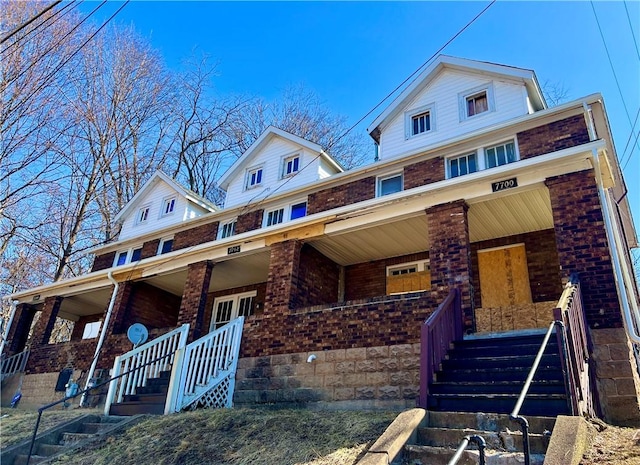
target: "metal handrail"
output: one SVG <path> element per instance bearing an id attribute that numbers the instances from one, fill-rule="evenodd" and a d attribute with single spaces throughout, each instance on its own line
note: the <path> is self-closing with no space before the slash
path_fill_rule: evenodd
<path id="1" fill-rule="evenodd" d="M 528 393 L 532 381 L 541 360 L 547 344 L 555 326 L 559 326 L 561 329 L 561 333 L 564 334 L 564 324 L 560 321 L 553 321 L 549 326 L 532 366 L 513 410 L 510 415 L 510 419 L 517 422 L 521 425 L 523 436 L 523 448 L 525 463 L 525 465 L 530 465 L 529 427 L 528 420 L 519 414 L 523 403 Z"/>
<path id="2" fill-rule="evenodd" d="M 165 358 L 172 356 L 176 351 L 166 354 L 156 359 L 147 362 L 143 365 L 137 367 L 129 371 L 122 373 L 96 385 L 78 392 L 70 396 L 65 395 L 63 399 L 50 403 L 38 408 L 38 415 L 32 436 L 28 455 L 26 465 L 29 465 L 30 461 L 32 455 L 37 433 L 41 419 L 42 413 L 50 408 L 82 395 L 89 391 L 97 389 L 117 379 L 130 374 Z"/>
<path id="3" fill-rule="evenodd" d="M 483 437 L 479 435 L 469 435 L 464 437 L 457 449 L 453 457 L 449 461 L 446 465 L 456 465 L 457 463 L 468 446 L 470 442 L 476 442 L 478 447 L 479 453 L 479 465 L 485 465 L 485 455 L 486 443 Z"/>
<path id="4" fill-rule="evenodd" d="M 451 343 L 462 338 L 463 329 L 462 312 L 460 300 L 460 292 L 458 288 L 453 288 L 445 299 L 421 326 L 420 379 L 420 391 L 418 401 L 418 406 L 427 409 L 429 386 L 433 379 L 437 367 L 444 358 Z"/>

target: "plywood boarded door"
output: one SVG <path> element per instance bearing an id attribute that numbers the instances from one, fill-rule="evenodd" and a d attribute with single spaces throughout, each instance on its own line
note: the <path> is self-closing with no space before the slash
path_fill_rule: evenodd
<path id="1" fill-rule="evenodd" d="M 478 251 L 478 261 L 482 307 L 502 307 L 517 304 L 532 303 L 525 249 L 524 244 L 517 245 L 494 249 L 482 250 Z"/>

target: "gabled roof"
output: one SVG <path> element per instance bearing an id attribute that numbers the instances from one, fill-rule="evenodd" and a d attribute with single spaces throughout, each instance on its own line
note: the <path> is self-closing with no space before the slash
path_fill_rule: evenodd
<path id="1" fill-rule="evenodd" d="M 222 189 L 227 190 L 229 184 L 234 177 L 248 166 L 250 165 L 254 157 L 275 137 L 279 137 L 314 152 L 318 153 L 340 172 L 344 171 L 340 163 L 331 156 L 325 152 L 321 146 L 317 144 L 273 126 L 269 126 L 252 144 L 234 164 L 223 174 L 219 180 L 219 185 Z"/>
<path id="2" fill-rule="evenodd" d="M 492 63 L 454 57 L 440 54 L 432 63 L 409 84 L 401 93 L 373 122 L 367 130 L 373 139 L 379 142 L 380 131 L 394 118 L 426 87 L 439 75 L 441 71 L 445 68 L 490 76 L 503 77 L 523 81 L 534 109 L 539 110 L 547 108 L 545 100 L 533 70 L 526 69 Z"/>
<path id="3" fill-rule="evenodd" d="M 151 177 L 138 191 L 116 216 L 114 221 L 118 222 L 125 218 L 130 212 L 135 211 L 140 204 L 151 190 L 156 186 L 159 181 L 164 181 L 180 195 L 181 195 L 189 201 L 211 212 L 219 210 L 214 204 L 187 188 L 181 185 L 158 169 Z"/>

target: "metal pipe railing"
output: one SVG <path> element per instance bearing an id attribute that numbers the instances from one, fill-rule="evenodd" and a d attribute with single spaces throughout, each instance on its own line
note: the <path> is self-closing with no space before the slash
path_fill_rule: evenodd
<path id="1" fill-rule="evenodd" d="M 470 435 L 464 437 L 457 449 L 453 457 L 449 461 L 446 465 L 456 465 L 460 459 L 463 453 L 471 442 L 475 442 L 477 444 L 479 452 L 479 465 L 485 465 L 485 455 L 486 443 L 483 437 L 479 435 Z"/>

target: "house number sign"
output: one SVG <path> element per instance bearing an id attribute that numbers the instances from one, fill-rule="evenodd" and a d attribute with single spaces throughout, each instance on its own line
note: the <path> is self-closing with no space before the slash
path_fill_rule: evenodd
<path id="1" fill-rule="evenodd" d="M 492 192 L 496 192 L 508 189 L 517 187 L 518 186 L 517 182 L 517 178 L 514 177 L 509 179 L 495 182 L 492 183 Z"/>
<path id="2" fill-rule="evenodd" d="M 238 253 L 242 250 L 241 249 L 240 245 L 235 245 L 237 246 L 228 247 L 227 252 L 228 250 L 228 255 Z"/>

